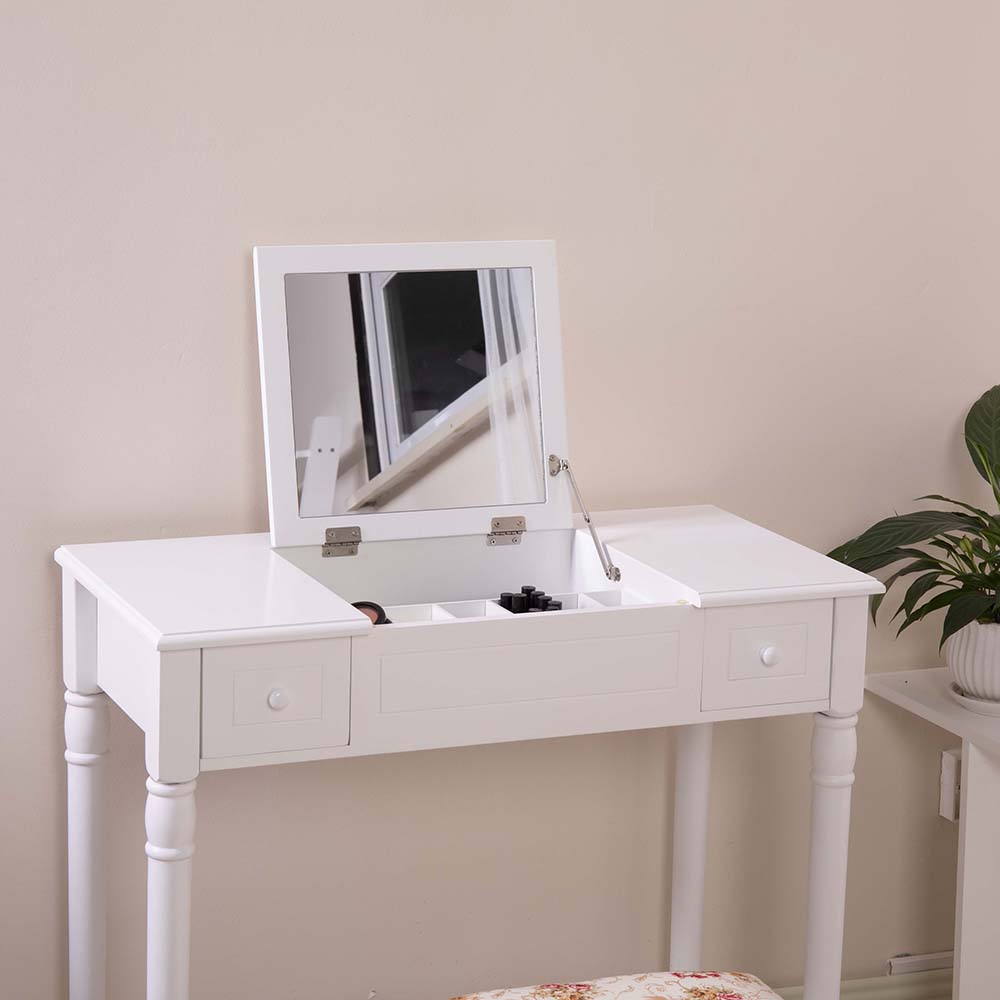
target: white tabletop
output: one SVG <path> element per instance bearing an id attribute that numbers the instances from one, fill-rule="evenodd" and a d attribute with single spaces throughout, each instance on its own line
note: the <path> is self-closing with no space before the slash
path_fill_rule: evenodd
<path id="1" fill-rule="evenodd" d="M 55 559 L 95 595 L 120 610 L 162 650 L 240 643 L 363 634 L 371 628 L 369 619 L 301 569 L 272 550 L 266 533 L 71 545 L 58 549 Z M 877 581 L 711 505 L 597 513 L 593 516 L 607 544 L 672 578 L 686 591 L 690 603 L 704 607 L 877 593 L 883 589 Z"/>
<path id="2" fill-rule="evenodd" d="M 596 513 L 592 515 L 606 544 L 673 578 L 693 592 L 692 602 L 703 607 L 882 593 L 881 583 L 834 560 L 712 505 Z"/>
<path id="3" fill-rule="evenodd" d="M 191 538 L 101 543 L 65 546 L 56 551 L 56 561 L 71 572 L 90 591 L 122 612 L 163 650 L 259 640 L 314 638 L 365 633 L 372 627 L 368 617 L 270 549 L 268 534 L 244 534 Z"/>

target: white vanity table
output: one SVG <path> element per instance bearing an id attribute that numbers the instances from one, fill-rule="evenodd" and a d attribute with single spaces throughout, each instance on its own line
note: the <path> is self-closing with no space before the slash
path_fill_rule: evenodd
<path id="1" fill-rule="evenodd" d="M 199 771 L 664 726 L 679 727 L 670 957 L 673 969 L 699 967 L 712 724 L 729 719 L 810 713 L 815 715 L 806 980 L 806 1000 L 838 998 L 856 716 L 863 699 L 868 596 L 882 591 L 880 582 L 711 506 L 601 513 L 598 536 L 571 513 L 553 254 L 548 243 L 262 248 L 255 252 L 272 534 L 71 545 L 56 552 L 64 577 L 64 663 L 69 812 L 70 1000 L 103 1000 L 105 994 L 104 777 L 110 699 L 145 732 L 147 780 L 148 1000 L 187 999 L 195 783 Z M 561 602 L 562 610 L 510 613 L 497 597 L 533 583 Z M 382 604 L 392 624 L 377 624 L 349 601 Z"/>

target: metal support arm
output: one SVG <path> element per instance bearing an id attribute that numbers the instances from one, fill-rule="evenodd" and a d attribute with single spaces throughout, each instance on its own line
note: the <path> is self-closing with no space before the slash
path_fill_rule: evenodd
<path id="1" fill-rule="evenodd" d="M 611 560 L 608 550 L 599 536 L 584 502 L 568 460 L 552 454 L 549 458 L 549 469 L 550 475 L 555 476 L 564 471 L 567 473 L 570 485 L 585 522 L 589 529 L 602 567 L 608 579 L 618 583 L 621 579 L 621 573 Z"/>

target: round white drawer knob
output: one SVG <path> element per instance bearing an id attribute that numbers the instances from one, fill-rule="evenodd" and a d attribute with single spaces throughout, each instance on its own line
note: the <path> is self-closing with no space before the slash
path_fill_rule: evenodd
<path id="1" fill-rule="evenodd" d="M 767 667 L 773 667 L 780 663 L 781 656 L 778 647 L 772 645 L 768 645 L 761 648 L 759 654 L 760 660 L 763 665 Z"/>
<path id="2" fill-rule="evenodd" d="M 290 699 L 286 691 L 281 688 L 275 688 L 270 691 L 267 699 L 269 707 L 273 710 L 278 711 L 285 709 L 290 704 Z"/>

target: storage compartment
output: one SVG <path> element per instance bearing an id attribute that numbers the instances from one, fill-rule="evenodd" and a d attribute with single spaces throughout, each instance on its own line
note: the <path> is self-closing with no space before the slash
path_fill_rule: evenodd
<path id="1" fill-rule="evenodd" d="M 517 546 L 489 546 L 485 535 L 386 541 L 360 544 L 357 556 L 324 559 L 318 546 L 288 548 L 277 552 L 348 602 L 373 601 L 384 607 L 393 624 L 449 623 L 482 618 L 503 618 L 509 614 L 497 604 L 501 592 L 519 592 L 523 586 L 531 585 L 563 602 L 563 611 L 617 611 L 624 607 L 685 603 L 686 590 L 670 579 L 618 553 L 613 554 L 623 569 L 622 583 L 609 581 L 602 570 L 589 535 L 573 529 L 528 532 Z"/>
<path id="2" fill-rule="evenodd" d="M 474 619 L 499 618 L 504 619 L 514 616 L 514 613 L 502 607 L 496 599 L 486 599 L 432 604 L 392 605 L 385 608 L 388 621 L 381 628 L 403 625 L 438 623 Z M 553 601 L 559 601 L 561 608 L 544 611 L 546 615 L 559 614 L 568 611 L 593 611 L 616 607 L 637 606 L 646 603 L 635 592 L 618 590 L 589 593 L 561 593 L 546 595 Z"/>
<path id="3" fill-rule="evenodd" d="M 350 638 L 244 646 L 210 648 L 203 650 L 202 675 L 202 758 L 209 758 L 348 745 L 350 728 Z"/>
<path id="4" fill-rule="evenodd" d="M 824 700 L 829 697 L 830 679 L 833 600 L 812 601 L 709 609 L 706 613 L 702 708 L 710 710 Z"/>
<path id="5" fill-rule="evenodd" d="M 669 724 L 698 708 L 702 616 L 683 599 L 684 591 L 672 580 L 622 556 L 623 583 L 607 580 L 590 535 L 573 529 L 527 532 L 518 544 L 489 546 L 486 535 L 362 542 L 356 556 L 324 559 L 316 547 L 281 550 L 281 554 L 348 601 L 375 601 L 383 606 L 392 624 L 376 625 L 368 635 L 352 639 L 352 749 L 365 752 L 534 738 Z M 512 613 L 498 605 L 500 594 L 531 585 L 563 603 L 560 611 Z"/>

